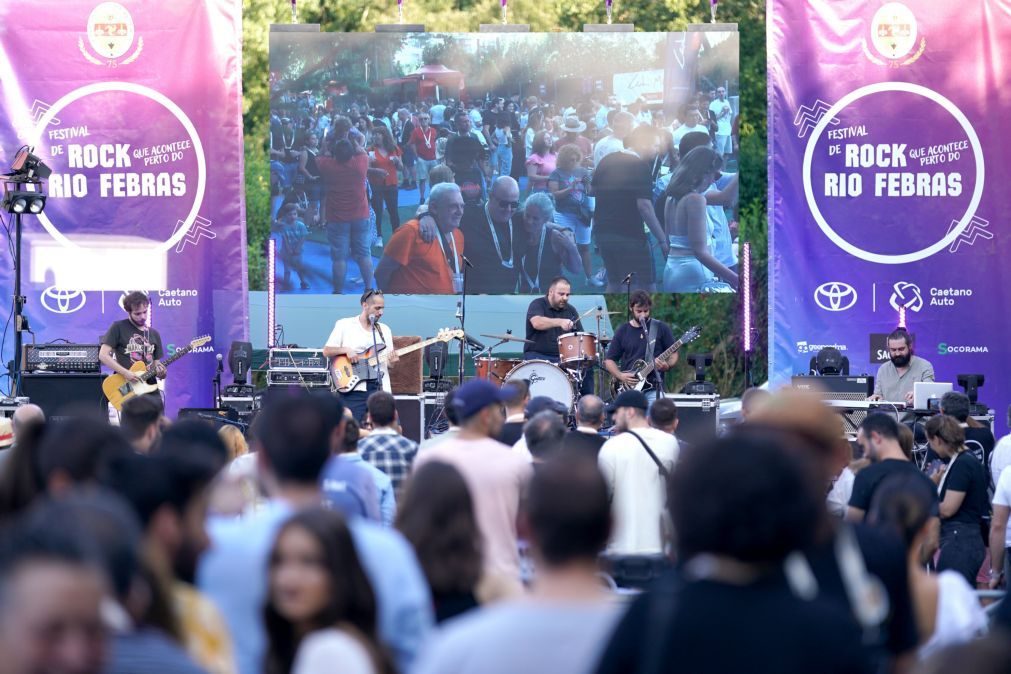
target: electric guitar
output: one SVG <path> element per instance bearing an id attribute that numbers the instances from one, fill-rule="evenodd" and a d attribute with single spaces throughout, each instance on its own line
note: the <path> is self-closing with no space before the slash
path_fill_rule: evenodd
<path id="1" fill-rule="evenodd" d="M 107 376 L 102 384 L 103 391 L 110 404 L 117 410 L 121 410 L 124 403 L 131 398 L 153 392 L 158 390 L 158 385 L 147 382 L 155 376 L 156 369 L 155 364 L 146 365 L 141 361 L 137 361 L 130 367 L 130 371 L 139 375 L 140 381 L 128 381 L 124 376 L 117 373 Z M 193 350 L 211 341 L 210 335 L 204 335 L 193 340 L 186 346 L 176 350 L 173 355 L 160 363 L 166 367 Z"/>
<path id="2" fill-rule="evenodd" d="M 368 377 L 369 371 L 388 361 L 391 352 L 399 356 L 421 349 L 435 342 L 447 342 L 452 339 L 461 339 L 465 337 L 462 330 L 445 328 L 440 330 L 437 336 L 397 350 L 392 352 L 385 350 L 385 345 L 380 345 L 378 354 L 373 346 L 357 353 L 358 362 L 353 364 L 348 355 L 341 355 L 334 358 L 331 362 L 330 371 L 334 388 L 339 392 L 344 393 L 349 392 L 363 380 Z"/>
<path id="3" fill-rule="evenodd" d="M 641 359 L 633 362 L 632 369 L 623 373 L 634 375 L 636 383 L 627 385 L 616 379 L 612 382 L 612 391 L 613 395 L 629 390 L 643 391 L 649 377 L 655 368 L 655 360 L 666 360 L 682 347 L 698 338 L 700 334 L 700 326 L 694 326 L 689 329 L 669 348 L 655 357 L 654 361 L 648 363 Z"/>

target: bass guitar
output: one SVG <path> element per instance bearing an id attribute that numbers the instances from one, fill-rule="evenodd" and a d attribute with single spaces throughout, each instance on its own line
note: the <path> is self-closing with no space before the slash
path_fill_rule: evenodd
<path id="1" fill-rule="evenodd" d="M 378 353 L 374 347 L 370 347 L 357 353 L 357 363 L 352 363 L 349 355 L 341 355 L 334 358 L 331 362 L 330 370 L 333 386 L 338 392 L 347 393 L 369 376 L 369 371 L 388 361 L 391 353 L 395 353 L 398 357 L 424 348 L 429 345 L 436 342 L 447 342 L 452 339 L 461 339 L 465 336 L 462 330 L 445 328 L 440 330 L 437 336 L 394 351 L 387 351 L 384 345 L 380 345 Z"/>
<path id="2" fill-rule="evenodd" d="M 137 361 L 130 367 L 130 371 L 137 374 L 141 378 L 137 381 L 130 381 L 118 373 L 107 376 L 102 384 L 103 391 L 110 404 L 117 410 L 121 410 L 124 403 L 131 398 L 159 390 L 156 383 L 148 383 L 155 375 L 156 369 L 154 363 L 146 365 L 141 361 Z M 212 340 L 208 334 L 192 340 L 187 346 L 178 349 L 168 358 L 160 363 L 166 367 L 193 350 L 208 343 Z"/>
<path id="3" fill-rule="evenodd" d="M 641 359 L 634 362 L 631 370 L 623 372 L 632 375 L 635 379 L 635 384 L 624 384 L 619 380 L 615 379 L 612 384 L 612 393 L 615 395 L 628 390 L 642 391 L 646 384 L 649 377 L 655 368 L 655 360 L 665 361 L 682 347 L 698 338 L 700 334 L 700 326 L 693 326 L 684 333 L 673 345 L 657 356 L 654 360 L 648 363 Z"/>

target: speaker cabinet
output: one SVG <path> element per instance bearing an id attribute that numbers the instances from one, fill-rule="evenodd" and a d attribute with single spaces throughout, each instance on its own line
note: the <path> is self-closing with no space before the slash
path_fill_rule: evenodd
<path id="1" fill-rule="evenodd" d="M 22 390 L 31 402 L 40 406 L 48 419 L 59 418 L 71 411 L 94 412 L 106 419 L 108 412 L 107 402 L 101 387 L 105 377 L 102 373 L 86 374 L 53 374 L 23 373 L 22 378 Z"/>
<path id="2" fill-rule="evenodd" d="M 422 400 L 420 396 L 414 395 L 395 395 L 395 404 L 401 428 L 402 435 L 418 443 L 423 439 L 423 425 Z"/>

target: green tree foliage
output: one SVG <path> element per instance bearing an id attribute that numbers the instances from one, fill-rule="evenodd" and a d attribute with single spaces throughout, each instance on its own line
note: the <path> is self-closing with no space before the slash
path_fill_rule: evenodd
<path id="1" fill-rule="evenodd" d="M 767 242 L 768 238 L 766 150 L 767 146 L 765 0 L 721 0 L 717 19 L 738 24 L 740 31 L 740 84 L 741 88 L 740 161 L 741 178 L 739 211 L 742 240 L 752 242 L 753 325 L 758 329 L 752 369 L 756 383 L 767 379 Z M 266 157 L 269 110 L 268 36 L 271 23 L 290 23 L 291 16 L 289 0 L 244 0 L 244 121 L 246 156 L 246 187 L 250 288 L 265 288 L 263 246 L 269 231 L 269 176 Z M 656 295 L 654 315 L 683 329 L 699 324 L 704 335 L 686 350 L 690 352 L 714 352 L 714 363 L 709 377 L 725 397 L 740 394 L 744 385 L 740 303 L 736 296 Z M 376 24 L 397 22 L 397 3 L 393 0 L 367 0 L 360 2 L 325 0 L 298 0 L 299 22 L 320 24 L 323 31 L 373 31 Z M 529 24 L 534 32 L 580 32 L 584 23 L 605 23 L 604 0 L 510 0 L 509 22 Z M 405 0 L 405 21 L 424 24 L 429 31 L 463 32 L 476 31 L 480 23 L 497 23 L 501 17 L 499 0 Z M 634 23 L 637 31 L 684 30 L 689 23 L 709 23 L 708 0 L 614 0 L 614 23 Z M 669 383 L 678 385 L 693 379 L 693 372 L 683 362 L 668 374 Z M 607 297 L 611 310 L 624 310 L 624 295 Z"/>

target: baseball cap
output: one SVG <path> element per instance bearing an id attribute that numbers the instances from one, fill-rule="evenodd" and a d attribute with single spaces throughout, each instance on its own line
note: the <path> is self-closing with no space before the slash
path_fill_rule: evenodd
<path id="1" fill-rule="evenodd" d="M 452 404 L 461 422 L 471 417 L 492 404 L 501 403 L 514 396 L 516 392 L 514 387 L 509 384 L 499 387 L 486 380 L 480 379 L 472 379 L 459 387 L 455 392 Z"/>
<path id="2" fill-rule="evenodd" d="M 527 418 L 531 418 L 540 412 L 546 410 L 550 410 L 562 415 L 566 415 L 569 410 L 563 403 L 547 396 L 534 396 L 527 404 L 524 411 Z"/>
<path id="3" fill-rule="evenodd" d="M 613 413 L 619 408 L 624 407 L 637 408 L 646 411 L 649 407 L 647 398 L 641 391 L 629 390 L 621 393 L 613 400 L 612 404 L 608 406 L 608 411 Z"/>
<path id="4" fill-rule="evenodd" d="M 12 421 L 9 417 L 0 417 L 0 448 L 6 448 L 11 446 L 14 441 Z"/>

